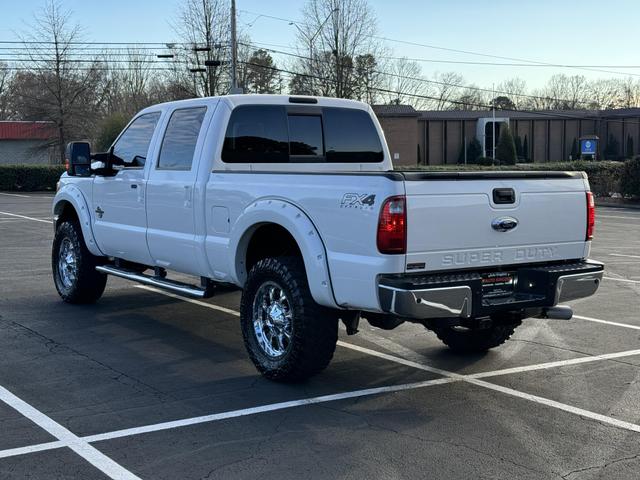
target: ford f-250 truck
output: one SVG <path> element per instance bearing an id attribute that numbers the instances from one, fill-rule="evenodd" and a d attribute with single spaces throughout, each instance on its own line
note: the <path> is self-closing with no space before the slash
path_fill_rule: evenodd
<path id="1" fill-rule="evenodd" d="M 219 283 L 242 287 L 240 326 L 249 355 L 259 371 L 272 380 L 295 381 L 309 377 L 327 367 L 336 347 L 339 319 L 345 323 L 348 334 L 356 333 L 361 316 L 374 326 L 389 330 L 406 321 L 420 323 L 457 351 L 483 351 L 504 343 L 523 319 L 530 317 L 571 318 L 571 309 L 558 303 L 595 294 L 603 274 L 603 264 L 587 260 L 594 228 L 594 202 L 585 173 L 570 172 L 394 172 L 381 127 L 369 106 L 359 102 L 327 98 L 243 95 L 188 100 L 152 106 L 137 114 L 106 153 L 91 153 L 88 143 L 74 142 L 67 147 L 68 172 L 62 175 L 53 204 L 55 235 L 52 252 L 53 277 L 60 296 L 68 303 L 93 303 L 103 294 L 108 274 L 194 297 L 210 297 Z M 200 277 L 193 285 L 170 279 L 169 271 Z"/>

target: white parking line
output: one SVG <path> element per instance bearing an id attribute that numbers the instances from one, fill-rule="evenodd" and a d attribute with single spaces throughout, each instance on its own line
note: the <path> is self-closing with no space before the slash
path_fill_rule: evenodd
<path id="1" fill-rule="evenodd" d="M 438 378 L 425 381 L 405 384 L 364 389 L 340 393 L 283 402 L 221 413 L 167 422 L 83 437 L 83 441 L 95 442 L 131 436 L 204 423 L 274 411 L 297 407 L 375 395 L 409 390 L 450 383 L 457 380 L 450 378 Z"/>
<path id="2" fill-rule="evenodd" d="M 146 290 L 152 292 L 157 293 L 189 303 L 220 311 L 227 314 L 239 317 L 240 313 L 234 310 L 213 304 L 198 300 L 184 297 L 152 287 L 144 285 L 134 285 L 134 287 Z"/>
<path id="3" fill-rule="evenodd" d="M 99 451 L 84 440 L 80 438 L 61 425 L 56 422 L 9 391 L 0 385 L 0 400 L 33 422 L 41 428 L 58 439 L 63 445 L 68 447 L 112 479 L 117 480 L 139 480 L 141 479 Z M 41 446 L 39 449 L 35 446 L 31 447 L 31 451 L 42 451 L 46 449 Z"/>
<path id="4" fill-rule="evenodd" d="M 627 283 L 640 284 L 640 281 L 627 279 L 622 278 L 610 277 L 604 277 L 602 278 L 606 280 L 617 281 Z"/>
<path id="5" fill-rule="evenodd" d="M 55 449 L 62 448 L 67 446 L 65 442 L 59 441 L 54 441 L 45 443 L 16 448 L 0 451 L 0 458 L 5 458 L 43 451 Z"/>
<path id="6" fill-rule="evenodd" d="M 78 438 L 86 444 L 189 426 L 309 405 L 423 388 L 462 381 L 555 408 L 634 432 L 640 432 L 640 426 L 615 419 L 599 414 L 483 381 L 479 379 L 538 370 L 547 369 L 640 355 L 640 349 L 571 359 L 470 374 L 460 374 L 430 366 L 423 363 L 405 358 L 403 356 L 421 357 L 421 355 L 385 338 L 376 336 L 369 339 L 398 355 L 391 355 L 347 342 L 339 341 L 339 346 L 409 367 L 440 375 L 442 378 L 413 383 L 364 389 L 265 405 L 137 427 L 102 433 Z M 55 441 L 46 443 L 0 451 L 0 458 L 8 457 L 61 448 L 70 445 L 64 441 Z M 236 315 L 240 314 L 236 311 L 201 301 L 188 299 L 160 290 L 141 286 L 141 288 L 201 306 Z"/>
<path id="7" fill-rule="evenodd" d="M 397 392 L 451 383 L 459 380 L 445 377 L 420 382 L 364 389 L 283 402 L 195 417 L 120 430 L 93 435 L 79 438 L 82 442 L 91 443 L 155 432 L 222 420 L 304 406 L 381 394 Z M 0 458 L 4 458 L 42 451 L 57 449 L 67 446 L 66 442 L 58 441 L 0 451 Z"/>
<path id="8" fill-rule="evenodd" d="M 606 416 L 550 400 L 492 384 L 467 375 L 463 375 L 405 359 L 400 356 L 394 356 L 338 340 L 338 345 L 404 365 L 442 375 L 453 380 L 458 380 L 505 393 L 576 414 L 631 431 L 640 432 L 640 426 L 632 423 L 620 421 Z M 593 361 L 616 358 L 616 355 L 623 356 L 636 355 L 640 354 L 639 350 L 609 354 L 605 356 L 592 356 Z M 538 365 L 537 369 L 546 368 L 552 368 L 573 363 L 586 363 L 586 360 L 569 360 Z M 203 306 L 218 310 L 222 307 L 203 302 L 188 300 L 192 303 L 196 302 Z M 185 300 L 183 297 L 167 293 L 161 290 L 157 290 L 158 293 Z M 499 371 L 493 372 L 484 372 L 486 376 L 500 375 Z M 536 369 L 535 365 L 527 367 L 521 367 L 522 371 Z M 619 324 L 623 326 L 633 328 L 634 326 Z M 239 313 L 232 310 L 238 316 Z M 406 348 L 395 344 L 400 348 Z M 393 343 L 386 339 L 385 341 Z"/>
<path id="9" fill-rule="evenodd" d="M 18 197 L 25 198 L 29 198 L 31 197 L 27 195 L 8 193 L 0 192 L 0 195 Z"/>
<path id="10" fill-rule="evenodd" d="M 52 224 L 52 220 L 44 220 L 27 216 L 1 211 L 0 210 L 0 214 L 1 214 L 13 217 L 25 219 L 34 221 L 39 222 L 47 223 L 48 224 Z"/>
<path id="11" fill-rule="evenodd" d="M 640 425 L 615 419 L 607 416 L 552 400 L 494 384 L 482 380 L 478 380 L 480 374 L 468 375 L 461 375 L 450 371 L 447 377 L 506 394 L 565 411 L 574 414 L 591 419 L 623 429 L 640 433 Z M 426 366 L 420 363 L 405 360 L 404 358 L 398 357 L 344 342 L 340 342 L 343 347 L 350 348 L 354 350 L 401 364 L 409 366 L 414 366 L 424 370 Z M 550 362 L 543 367 L 544 364 L 526 367 L 522 367 L 523 372 L 525 368 L 532 370 L 543 368 L 552 368 L 558 364 L 571 364 L 569 360 L 561 362 Z M 490 372 L 483 372 L 483 376 L 492 376 L 509 374 L 512 369 L 505 369 L 502 374 L 500 371 Z M 625 356 L 628 354 L 637 355 L 639 351 L 634 349 L 633 353 L 629 352 L 619 352 Z M 399 345 L 399 350 L 404 350 L 407 348 Z M 581 362 L 575 361 L 572 363 L 585 363 L 586 360 Z M 601 359 L 593 357 L 595 362 Z M 387 344 L 395 342 L 387 341 Z M 430 372 L 432 367 L 428 367 Z M 607 358 L 615 358 L 610 356 Z"/>
<path id="12" fill-rule="evenodd" d="M 620 327 L 631 329 L 640 330 L 640 326 L 623 323 L 615 322 L 604 320 L 578 315 L 573 315 L 573 318 L 592 322 L 610 325 Z"/>
<path id="13" fill-rule="evenodd" d="M 618 257 L 624 257 L 631 258 L 640 259 L 640 256 L 638 255 L 631 255 L 623 254 L 611 253 L 608 255 Z"/>

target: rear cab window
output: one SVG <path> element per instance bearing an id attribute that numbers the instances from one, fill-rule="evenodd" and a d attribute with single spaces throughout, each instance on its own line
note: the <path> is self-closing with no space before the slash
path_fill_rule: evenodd
<path id="1" fill-rule="evenodd" d="M 226 163 L 378 163 L 384 161 L 384 154 L 378 132 L 368 112 L 363 110 L 334 107 L 311 107 L 305 108 L 274 105 L 238 106 L 233 110 L 227 128 L 222 153 L 222 160 Z"/>
<path id="2" fill-rule="evenodd" d="M 157 167 L 158 170 L 179 170 L 186 171 L 191 170 L 196 146 L 200 133 L 203 121 L 206 111 L 206 107 L 197 107 L 175 110 L 171 115 L 162 142 Z"/>

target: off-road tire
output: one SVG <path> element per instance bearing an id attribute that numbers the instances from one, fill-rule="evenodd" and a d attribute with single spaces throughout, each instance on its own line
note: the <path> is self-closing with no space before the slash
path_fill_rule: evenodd
<path id="1" fill-rule="evenodd" d="M 65 302 L 73 304 L 88 304 L 96 302 L 103 294 L 107 280 L 107 275 L 97 272 L 95 267 L 105 262 L 101 257 L 96 257 L 89 252 L 84 241 L 80 225 L 77 221 L 69 220 L 59 224 L 56 230 L 52 250 L 52 269 L 54 282 L 59 295 Z M 61 244 L 65 241 L 69 242 L 75 256 L 76 266 L 76 276 L 70 285 L 65 285 L 61 275 L 59 264 Z"/>
<path id="2" fill-rule="evenodd" d="M 245 345 L 249 356 L 260 373 L 270 380 L 282 382 L 297 382 L 305 380 L 325 369 L 332 359 L 336 346 L 338 334 L 338 317 L 335 312 L 316 303 L 311 296 L 302 260 L 296 257 L 265 258 L 257 262 L 250 272 L 242 294 L 240 311 L 241 315 L 241 326 Z M 254 328 L 253 319 L 254 300 L 259 290 L 267 282 L 273 282 L 279 285 L 290 300 L 292 315 L 292 328 L 291 341 L 286 352 L 277 358 L 270 357 L 259 344 Z"/>
<path id="3" fill-rule="evenodd" d="M 513 334 L 519 323 L 494 323 L 491 327 L 483 329 L 463 329 L 456 327 L 443 327 L 435 328 L 434 331 L 439 339 L 446 345 L 454 351 L 460 353 L 481 353 L 505 343 Z"/>

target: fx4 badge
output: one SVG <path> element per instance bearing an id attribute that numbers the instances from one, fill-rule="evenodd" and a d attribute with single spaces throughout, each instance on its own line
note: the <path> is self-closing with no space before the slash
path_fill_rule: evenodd
<path id="1" fill-rule="evenodd" d="M 347 193 L 343 195 L 341 202 L 340 208 L 353 208 L 363 210 L 372 210 L 375 203 L 376 194 L 371 194 Z"/>

